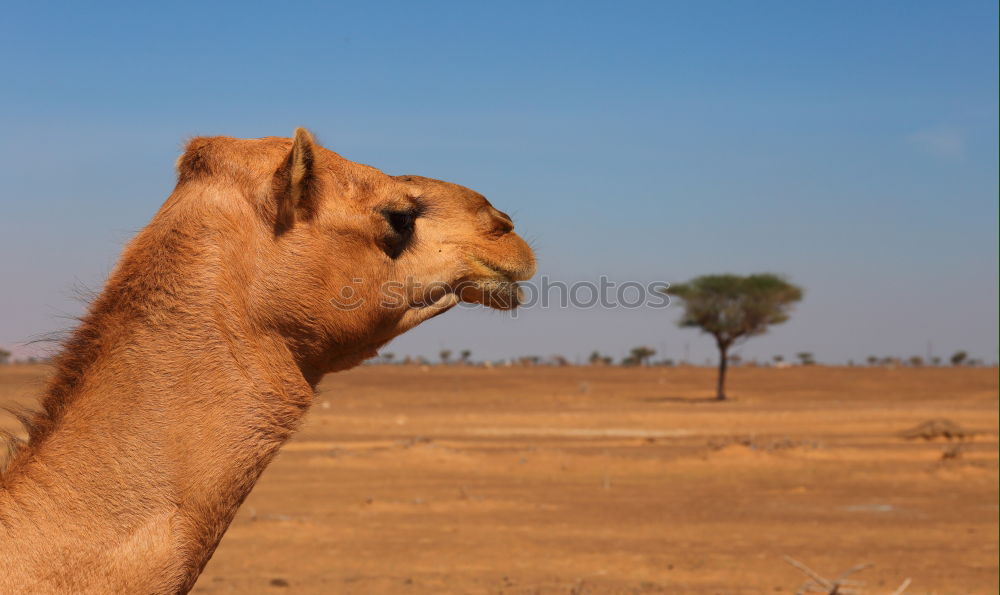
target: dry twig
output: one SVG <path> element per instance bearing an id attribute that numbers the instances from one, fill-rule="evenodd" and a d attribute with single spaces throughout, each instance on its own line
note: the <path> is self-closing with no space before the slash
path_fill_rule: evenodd
<path id="1" fill-rule="evenodd" d="M 911 583 L 912 579 L 908 577 L 903 582 L 891 595 L 901 595 Z"/>
<path id="2" fill-rule="evenodd" d="M 846 578 L 851 575 L 874 566 L 872 563 L 864 563 L 856 565 L 844 571 L 835 579 L 827 579 L 801 562 L 784 554 L 783 559 L 789 564 L 804 573 L 810 579 L 800 586 L 795 595 L 804 595 L 808 593 L 824 593 L 828 595 L 852 595 L 860 593 L 860 588 L 865 582 Z M 911 583 L 911 579 L 907 578 L 891 595 L 901 595 Z"/>

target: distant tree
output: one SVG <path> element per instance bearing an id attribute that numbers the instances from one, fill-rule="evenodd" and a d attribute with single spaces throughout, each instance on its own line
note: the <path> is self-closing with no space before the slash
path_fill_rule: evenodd
<path id="1" fill-rule="evenodd" d="M 784 360 L 784 356 L 782 355 L 774 355 L 772 358 L 775 363 L 778 364 L 782 363 Z"/>
<path id="2" fill-rule="evenodd" d="M 569 365 L 569 361 L 564 356 L 557 354 L 551 356 L 550 360 L 553 365 L 559 367 L 564 367 Z"/>
<path id="3" fill-rule="evenodd" d="M 879 362 L 879 357 L 877 356 L 872 355 L 867 357 L 867 362 L 869 366 L 874 366 L 878 364 Z"/>
<path id="4" fill-rule="evenodd" d="M 640 365 L 645 365 L 652 356 L 656 354 L 656 350 L 646 346 L 639 346 L 631 350 L 631 355 L 637 359 Z"/>
<path id="5" fill-rule="evenodd" d="M 0 365 L 7 364 L 9 361 L 12 354 L 10 351 L 0 347 Z"/>
<path id="6" fill-rule="evenodd" d="M 734 366 L 739 366 L 742 362 L 742 357 L 738 354 L 733 354 L 729 357 L 730 363 Z"/>
<path id="7" fill-rule="evenodd" d="M 666 294 L 682 299 L 684 306 L 684 314 L 679 322 L 680 326 L 698 328 L 714 337 L 720 354 L 717 387 L 717 399 L 725 400 L 725 380 L 729 349 L 735 344 L 765 333 L 771 325 L 783 323 L 788 319 L 791 306 L 802 299 L 802 289 L 773 274 L 757 274 L 746 276 L 724 274 L 697 277 L 687 283 L 674 285 L 664 290 Z"/>
<path id="8" fill-rule="evenodd" d="M 386 353 L 384 353 L 380 354 L 380 358 L 382 359 L 384 363 L 388 364 L 392 362 L 396 354 L 389 352 Z"/>
<path id="9" fill-rule="evenodd" d="M 588 358 L 588 363 L 591 365 L 612 365 L 614 360 L 611 356 L 606 356 L 595 350 L 590 355 Z"/>
<path id="10" fill-rule="evenodd" d="M 796 355 L 800 362 L 803 366 L 815 364 L 814 355 L 810 352 L 800 352 L 796 354 Z"/>
<path id="11" fill-rule="evenodd" d="M 622 365 L 627 366 L 639 366 L 644 365 L 649 358 L 655 355 L 656 351 L 646 346 L 640 346 L 632 349 L 629 355 L 622 360 Z"/>
<path id="12" fill-rule="evenodd" d="M 924 363 L 923 357 L 918 356 L 911 356 L 908 361 L 911 367 L 922 367 Z"/>
<path id="13" fill-rule="evenodd" d="M 671 359 L 672 358 L 668 358 L 661 361 L 662 365 L 668 367 L 673 367 L 676 365 L 675 360 Z"/>
<path id="14" fill-rule="evenodd" d="M 942 360 L 941 357 L 935 356 L 933 357 L 932 357 L 930 361 L 933 366 L 938 366 L 940 365 Z"/>
<path id="15" fill-rule="evenodd" d="M 952 355 L 950 359 L 952 366 L 961 366 L 965 361 L 968 357 L 967 352 L 963 350 L 959 350 Z"/>
<path id="16" fill-rule="evenodd" d="M 468 364 L 472 353 L 471 350 L 465 349 L 460 352 L 460 358 L 462 363 Z"/>
<path id="17" fill-rule="evenodd" d="M 442 364 L 449 364 L 452 353 L 452 351 L 445 349 L 446 350 L 441 350 L 439 354 Z"/>

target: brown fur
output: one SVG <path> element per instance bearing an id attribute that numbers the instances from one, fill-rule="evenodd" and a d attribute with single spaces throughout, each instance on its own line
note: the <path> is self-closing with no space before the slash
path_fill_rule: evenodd
<path id="1" fill-rule="evenodd" d="M 187 593 L 258 477 L 300 421 L 323 374 L 355 366 L 395 336 L 464 300 L 505 308 L 517 305 L 516 281 L 532 276 L 535 262 L 529 247 L 512 231 L 511 220 L 475 192 L 453 184 L 412 176 L 391 177 L 320 147 L 303 128 L 294 137 L 245 140 L 222 137 L 193 139 L 178 162 L 178 185 L 150 223 L 128 245 L 103 290 L 55 361 L 56 370 L 30 428 L 29 445 L 18 450 L 0 481 L 0 593 Z M 418 212 L 411 241 L 402 248 L 387 213 Z M 335 308 L 330 300 L 343 296 L 345 287 L 353 289 L 356 308 Z M 387 282 L 401 300 L 381 300 Z"/>

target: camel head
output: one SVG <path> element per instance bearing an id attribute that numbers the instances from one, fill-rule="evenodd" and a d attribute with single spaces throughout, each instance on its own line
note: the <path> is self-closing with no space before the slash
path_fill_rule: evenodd
<path id="1" fill-rule="evenodd" d="M 183 202 L 198 205 L 197 212 L 223 212 L 209 217 L 221 220 L 215 230 L 220 243 L 227 244 L 231 255 L 220 260 L 233 269 L 223 290 L 246 294 L 239 301 L 255 328 L 281 335 L 304 368 L 314 376 L 356 365 L 394 337 L 463 301 L 503 310 L 516 307 L 522 298 L 517 282 L 529 279 L 536 269 L 532 249 L 514 232 L 513 220 L 478 193 L 458 185 L 417 176 L 389 176 L 372 167 L 352 162 L 321 146 L 301 127 L 293 138 L 236 139 L 223 137 L 193 139 L 178 162 L 178 188 L 157 217 L 165 217 Z"/>

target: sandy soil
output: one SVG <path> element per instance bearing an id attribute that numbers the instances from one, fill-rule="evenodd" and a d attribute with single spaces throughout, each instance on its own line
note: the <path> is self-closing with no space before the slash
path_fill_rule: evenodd
<path id="1" fill-rule="evenodd" d="M 996 369 L 873 369 L 851 368 L 734 369 L 731 378 L 732 402 L 709 402 L 714 371 L 703 369 L 392 367 L 365 367 L 328 378 L 301 433 L 287 445 L 250 496 L 194 591 L 201 593 L 792 593 L 806 578 L 781 559 L 787 553 L 829 576 L 866 561 L 876 565 L 854 576 L 867 583 L 864 593 L 888 594 L 906 578 L 914 580 L 907 593 L 996 593 L 998 589 L 998 386 Z M 978 433 L 954 458 L 943 458 L 947 441 L 904 440 L 897 433 L 932 418 L 947 418 Z M 31 402 L 45 370 L 39 367 L 0 367 L 0 402 Z M 10 417 L 0 415 L 0 427 L 14 427 Z"/>

